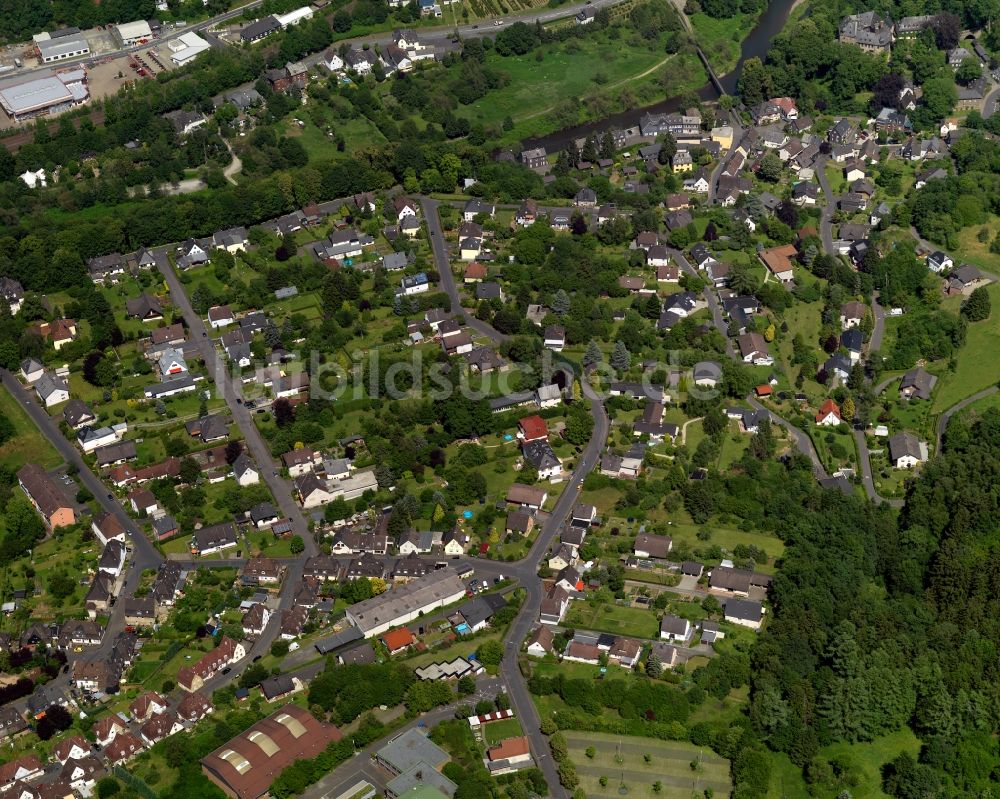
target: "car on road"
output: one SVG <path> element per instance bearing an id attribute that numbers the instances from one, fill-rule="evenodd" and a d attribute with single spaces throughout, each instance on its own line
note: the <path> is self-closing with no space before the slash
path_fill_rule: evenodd
<path id="1" fill-rule="evenodd" d="M 230 673 L 232 669 L 229 667 L 227 667 L 223 669 L 221 673 L 224 675 L 226 675 Z"/>
<path id="2" fill-rule="evenodd" d="M 114 499 L 113 494 L 109 493 L 107 495 L 108 500 L 109 500 L 113 501 Z"/>

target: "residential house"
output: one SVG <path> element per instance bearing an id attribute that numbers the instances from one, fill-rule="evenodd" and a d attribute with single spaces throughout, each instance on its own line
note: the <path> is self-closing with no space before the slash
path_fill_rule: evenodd
<path id="1" fill-rule="evenodd" d="M 863 13 L 848 15 L 841 21 L 838 31 L 838 39 L 842 42 L 854 45 L 866 52 L 887 54 L 891 49 L 894 37 L 892 23 L 874 11 L 868 11 Z"/>
<path id="2" fill-rule="evenodd" d="M 561 462 L 552 449 L 547 440 L 536 440 L 523 443 L 522 448 L 522 453 L 524 460 L 532 465 L 537 471 L 539 479 L 550 479 L 562 474 L 562 466 Z"/>
<path id="3" fill-rule="evenodd" d="M 42 377 L 45 372 L 42 363 L 35 359 L 30 357 L 23 360 L 20 365 L 20 373 L 23 379 L 30 385 L 35 383 Z"/>
<path id="4" fill-rule="evenodd" d="M 52 407 L 70 399 L 68 386 L 62 377 L 50 372 L 44 372 L 34 384 L 35 393 L 46 408 Z"/>
<path id="5" fill-rule="evenodd" d="M 760 629 L 764 614 L 764 610 L 760 602 L 741 599 L 727 599 L 724 603 L 724 617 L 725 621 L 756 630 Z"/>
<path id="6" fill-rule="evenodd" d="M 773 365 L 773 358 L 770 353 L 767 343 L 762 335 L 755 332 L 741 334 L 737 339 L 737 344 L 742 360 L 746 363 L 768 366 Z"/>
<path id="7" fill-rule="evenodd" d="M 928 268 L 935 273 L 949 272 L 954 266 L 954 262 L 952 258 L 942 251 L 938 250 L 927 256 L 926 263 Z"/>
<path id="8" fill-rule="evenodd" d="M 910 469 L 928 460 L 928 449 L 927 444 L 919 440 L 916 435 L 908 431 L 903 431 L 891 437 L 888 442 L 889 454 L 889 460 L 896 469 Z"/>
<path id="9" fill-rule="evenodd" d="M 87 263 L 88 271 L 93 282 L 99 284 L 115 284 L 125 272 L 127 265 L 125 257 L 119 253 L 112 253 L 107 255 L 90 258 Z"/>
<path id="10" fill-rule="evenodd" d="M 662 560 L 667 558 L 672 548 L 672 538 L 668 536 L 664 536 L 641 532 L 637 536 L 634 546 L 634 553 L 636 557 L 646 559 L 655 559 Z"/>
<path id="11" fill-rule="evenodd" d="M 660 625 L 660 638 L 666 640 L 682 643 L 682 644 L 688 641 L 693 631 L 690 622 L 687 620 L 671 614 L 666 614 L 661 618 Z"/>
<path id="12" fill-rule="evenodd" d="M 205 682 L 223 669 L 243 659 L 246 655 L 246 651 L 242 644 L 236 642 L 232 639 L 224 636 L 219 645 L 207 653 L 192 666 L 182 666 L 178 673 L 177 684 L 187 692 L 197 691 L 203 686 Z"/>
<path id="13" fill-rule="evenodd" d="M 917 367 L 904 374 L 900 384 L 899 391 L 900 399 L 912 399 L 929 400 L 937 381 L 937 376 L 930 374 L 921 367 Z"/>
<path id="14" fill-rule="evenodd" d="M 36 463 L 27 463 L 16 473 L 20 487 L 44 520 L 47 526 L 52 529 L 73 524 L 76 520 L 72 505 L 61 492 L 52 478 Z"/>
<path id="15" fill-rule="evenodd" d="M 145 322 L 155 321 L 163 318 L 162 306 L 157 298 L 144 292 L 137 297 L 126 301 L 126 309 L 127 315 L 131 318 L 135 318 Z"/>
<path id="16" fill-rule="evenodd" d="M 556 352 L 561 352 L 565 346 L 566 342 L 566 336 L 564 327 L 556 325 L 551 325 L 545 328 L 544 337 L 544 347 Z"/>
<path id="17" fill-rule="evenodd" d="M 541 147 L 522 151 L 520 155 L 520 160 L 522 164 L 530 169 L 537 170 L 543 169 L 548 166 L 547 155 L 545 148 Z"/>
<path id="18" fill-rule="evenodd" d="M 15 279 L 8 277 L 0 277 L 0 299 L 7 305 L 11 315 L 15 315 L 19 313 L 23 304 L 24 296 L 23 286 Z"/>
<path id="19" fill-rule="evenodd" d="M 130 714 L 137 722 L 144 722 L 153 716 L 165 713 L 168 708 L 168 703 L 164 698 L 154 691 L 149 691 L 140 695 L 133 701 L 129 707 Z"/>
<path id="20" fill-rule="evenodd" d="M 794 279 L 793 265 L 790 259 L 798 254 L 794 245 L 784 245 L 763 250 L 758 253 L 761 260 L 767 268 L 770 275 L 782 283 L 791 283 Z"/>
<path id="21" fill-rule="evenodd" d="M 840 408 L 833 400 L 828 398 L 824 402 L 815 416 L 815 421 L 818 426 L 835 426 L 839 425 L 844 421 L 841 415 Z"/>
<path id="22" fill-rule="evenodd" d="M 543 488 L 516 483 L 514 483 L 508 490 L 505 498 L 508 503 L 514 504 L 534 510 L 540 509 L 544 504 L 547 498 L 547 493 Z"/>
<path id="23" fill-rule="evenodd" d="M 121 765 L 144 750 L 144 746 L 141 740 L 130 732 L 123 732 L 115 737 L 104 749 L 105 758 L 111 766 Z"/>
<path id="24" fill-rule="evenodd" d="M 183 726 L 177 716 L 173 713 L 164 713 L 152 717 L 140 727 L 140 737 L 149 748 L 167 737 L 183 730 Z"/>
<path id="25" fill-rule="evenodd" d="M 860 326 L 866 315 L 867 311 L 867 305 L 858 301 L 852 301 L 842 305 L 840 313 L 840 323 L 843 329 Z"/>
<path id="26" fill-rule="evenodd" d="M 978 268 L 970 264 L 963 264 L 952 272 L 947 281 L 947 291 L 949 295 L 960 294 L 968 296 L 975 289 L 986 285 L 989 281 Z"/>
<path id="27" fill-rule="evenodd" d="M 237 530 L 232 522 L 224 522 L 199 529 L 194 532 L 191 547 L 192 553 L 201 556 L 216 554 L 223 552 L 228 549 L 237 547 L 239 543 Z"/>

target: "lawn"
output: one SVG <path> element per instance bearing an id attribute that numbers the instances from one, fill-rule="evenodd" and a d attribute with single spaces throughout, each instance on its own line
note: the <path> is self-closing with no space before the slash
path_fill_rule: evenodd
<path id="1" fill-rule="evenodd" d="M 781 320 L 788 325 L 788 331 L 781 334 L 778 343 L 778 353 L 787 377 L 792 380 L 800 367 L 792 365 L 794 336 L 800 335 L 809 347 L 816 352 L 821 362 L 827 357 L 818 347 L 821 325 L 822 300 L 814 303 L 796 302 L 782 314 Z M 809 374 L 801 390 L 812 396 L 824 394 L 825 389 L 813 379 L 814 375 Z"/>
<path id="2" fill-rule="evenodd" d="M 965 345 L 958 351 L 956 370 L 943 373 L 936 388 L 933 404 L 934 412 L 942 412 L 966 397 L 1000 381 L 1000 360 L 995 356 L 1000 350 L 1000 310 L 994 310 L 989 320 L 969 324 Z M 993 283 L 987 288 L 994 309 L 1000 309 L 1000 283 Z"/>
<path id="3" fill-rule="evenodd" d="M 959 244 L 954 255 L 957 264 L 961 262 L 971 262 L 995 274 L 1000 272 L 1000 255 L 990 252 L 990 244 L 1000 232 L 1000 216 L 991 213 L 985 226 L 974 226 L 963 228 L 958 235 Z M 984 227 L 988 232 L 988 237 L 986 242 L 979 241 L 978 234 Z"/>
<path id="4" fill-rule="evenodd" d="M 750 436 L 739 432 L 738 427 L 738 422 L 731 420 L 729 432 L 723 438 L 718 463 L 718 469 L 722 472 L 728 471 L 732 465 L 741 459 L 749 444 Z"/>
<path id="5" fill-rule="evenodd" d="M 697 41 L 716 73 L 721 76 L 730 72 L 735 66 L 739 58 L 742 41 L 751 30 L 756 22 L 757 16 L 739 13 L 727 18 L 715 18 L 701 12 L 688 16 L 695 31 Z"/>
<path id="6" fill-rule="evenodd" d="M 838 758 L 850 763 L 850 773 L 857 778 L 857 783 L 849 786 L 850 793 L 856 799 L 883 799 L 887 796 L 881 789 L 881 767 L 904 751 L 916 757 L 921 744 L 907 727 L 900 731 L 874 740 L 868 743 L 851 744 L 841 743 L 830 745 L 819 750 L 822 758 Z M 771 782 L 767 799 L 806 799 L 811 795 L 807 788 L 800 769 L 790 762 L 787 755 L 774 753 L 771 757 Z M 821 787 L 820 795 L 834 796 L 846 786 L 825 785 Z"/>
<path id="7" fill-rule="evenodd" d="M 659 636 L 659 620 L 650 610 L 606 604 L 600 605 L 587 602 L 572 602 L 564 625 L 569 627 L 656 640 Z"/>
<path id="8" fill-rule="evenodd" d="M 297 138 L 306 150 L 311 161 L 342 159 L 359 150 L 385 144 L 386 140 L 379 130 L 365 118 L 351 119 L 338 122 L 333 131 L 342 135 L 345 140 L 345 151 L 337 150 L 337 136 L 330 137 L 314 123 L 310 115 L 298 109 L 285 123 L 287 136 Z M 295 119 L 301 119 L 304 124 L 301 128 Z"/>
<path id="9" fill-rule="evenodd" d="M 531 119 L 550 128 L 550 120 L 538 119 L 570 98 L 581 98 L 604 90 L 616 98 L 622 93 L 613 90 L 623 84 L 639 78 L 675 57 L 665 56 L 659 42 L 637 43 L 607 40 L 602 34 L 571 40 L 568 44 L 544 46 L 539 52 L 545 54 L 540 62 L 535 53 L 504 58 L 492 54 L 487 63 L 507 74 L 510 78 L 508 85 L 487 95 L 472 105 L 458 108 L 458 113 L 471 121 L 498 126 L 508 115 L 518 122 Z M 525 136 L 528 130 L 514 130 L 510 135 Z M 705 79 L 698 75 L 691 87 L 699 85 Z M 577 120 L 562 120 L 561 125 L 571 124 Z"/>
<path id="10" fill-rule="evenodd" d="M 15 430 L 14 436 L 0 446 L 0 462 L 16 470 L 29 461 L 38 464 L 47 469 L 54 468 L 61 463 L 62 459 L 47 439 L 34 424 L 14 396 L 5 389 L 0 392 L 0 415 L 12 422 Z"/>
<path id="11" fill-rule="evenodd" d="M 775 536 L 756 531 L 750 532 L 731 528 L 710 526 L 708 540 L 702 541 L 696 537 L 700 529 L 699 525 L 674 521 L 670 523 L 669 533 L 673 540 L 675 549 L 679 544 L 685 544 L 693 548 L 699 548 L 717 544 L 728 553 L 732 553 L 737 545 L 753 545 L 767 553 L 770 564 L 757 564 L 758 569 L 765 572 L 773 569 L 773 564 L 784 552 L 784 543 Z"/>
<path id="12" fill-rule="evenodd" d="M 619 786 L 624 782 L 630 796 L 658 796 L 670 799 L 688 799 L 695 795 L 700 796 L 709 788 L 718 796 L 728 795 L 730 790 L 729 763 L 706 748 L 679 741 L 663 741 L 637 737 L 566 730 L 564 734 L 582 786 L 591 799 L 620 795 Z M 662 792 L 655 793 L 653 787 L 654 782 L 661 782 Z M 608 777 L 608 787 L 600 787 L 601 776 Z M 592 747 L 595 751 L 593 759 L 586 756 L 587 750 Z"/>
<path id="13" fill-rule="evenodd" d="M 522 736 L 523 732 L 520 724 L 515 717 L 514 718 L 492 722 L 484 726 L 483 730 L 484 738 L 489 746 L 494 746 L 508 738 Z"/>

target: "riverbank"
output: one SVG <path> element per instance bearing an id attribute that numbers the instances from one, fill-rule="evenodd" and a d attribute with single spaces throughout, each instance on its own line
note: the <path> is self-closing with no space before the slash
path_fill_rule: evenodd
<path id="1" fill-rule="evenodd" d="M 715 88 L 708 80 L 704 68 L 695 54 L 699 78 L 703 75 L 701 85 L 692 89 L 693 80 L 685 80 L 685 85 L 677 91 L 664 91 L 664 83 L 660 81 L 658 101 L 651 102 L 635 97 L 620 98 L 616 105 L 629 109 L 605 115 L 587 114 L 589 121 L 552 128 L 551 123 L 565 120 L 548 118 L 550 132 L 543 132 L 547 126 L 540 121 L 537 127 L 518 127 L 516 131 L 525 147 L 544 147 L 549 153 L 563 149 L 572 141 L 613 128 L 626 129 L 635 127 L 643 113 L 672 113 L 684 108 L 695 95 L 703 101 L 710 102 L 717 99 L 719 95 Z M 735 66 L 722 77 L 721 82 L 725 92 L 734 93 L 743 64 L 747 58 L 755 57 L 764 59 L 774 37 L 782 31 L 793 9 L 802 0 L 772 0 L 742 42 L 739 58 Z M 674 73 L 669 79 L 678 77 L 674 64 L 669 64 L 663 69 Z M 636 100 L 630 105 L 626 105 L 625 100 Z"/>
<path id="2" fill-rule="evenodd" d="M 701 11 L 688 17 L 699 45 L 718 76 L 723 76 L 734 70 L 739 63 L 744 39 L 748 36 L 756 25 L 762 13 L 752 15 L 744 14 L 737 14 L 729 18 L 713 18 Z"/>
<path id="3" fill-rule="evenodd" d="M 504 142 L 511 143 L 548 135 L 571 127 L 604 121 L 621 114 L 631 115 L 633 109 L 656 102 L 660 97 L 695 93 L 709 78 L 695 52 L 682 52 L 667 57 L 653 52 L 624 56 L 619 45 L 607 52 L 584 50 L 574 53 L 548 52 L 540 66 L 532 55 L 516 59 L 505 59 L 501 67 L 511 75 L 509 86 L 490 93 L 483 103 L 470 107 L 469 121 L 498 122 L 509 115 L 515 126 L 504 134 Z"/>

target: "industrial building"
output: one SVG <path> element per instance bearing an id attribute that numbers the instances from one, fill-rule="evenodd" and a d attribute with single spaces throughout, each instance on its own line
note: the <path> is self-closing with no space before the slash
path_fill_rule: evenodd
<path id="1" fill-rule="evenodd" d="M 41 62 L 47 64 L 88 55 L 91 51 L 89 43 L 77 28 L 68 28 L 56 32 L 39 34 L 34 37 L 35 46 L 38 51 Z"/>
<path id="2" fill-rule="evenodd" d="M 267 794 L 274 780 L 289 766 L 297 760 L 305 760 L 317 756 L 332 742 L 338 741 L 343 737 L 336 727 L 320 722 L 307 711 L 290 703 L 257 723 L 205 757 L 201 761 L 203 773 L 231 799 L 256 799 Z"/>
<path id="3" fill-rule="evenodd" d="M 305 20 L 311 19 L 314 13 L 312 7 L 308 6 L 304 6 L 293 10 L 285 14 L 276 15 L 276 19 L 283 29 Z"/>
<path id="4" fill-rule="evenodd" d="M 432 610 L 448 605 L 465 597 L 466 587 L 453 570 L 438 570 L 379 595 L 355 604 L 346 610 L 347 619 L 361 631 L 366 639 L 377 636 L 394 627 L 405 624 Z"/>
<path id="5" fill-rule="evenodd" d="M 210 43 L 193 32 L 189 31 L 168 42 L 168 47 L 171 51 L 171 60 L 180 67 L 187 64 L 194 58 L 210 48 Z"/>
<path id="6" fill-rule="evenodd" d="M 154 37 L 148 21 L 140 20 L 135 22 L 124 23 L 114 26 L 114 33 L 116 38 L 120 43 L 122 47 L 130 47 L 137 44 L 143 44 L 148 42 Z"/>
<path id="7" fill-rule="evenodd" d="M 56 113 L 86 102 L 89 98 L 86 70 L 79 68 L 58 73 L 47 70 L 0 82 L 0 106 L 13 121 L 21 121 L 32 118 Z"/>

